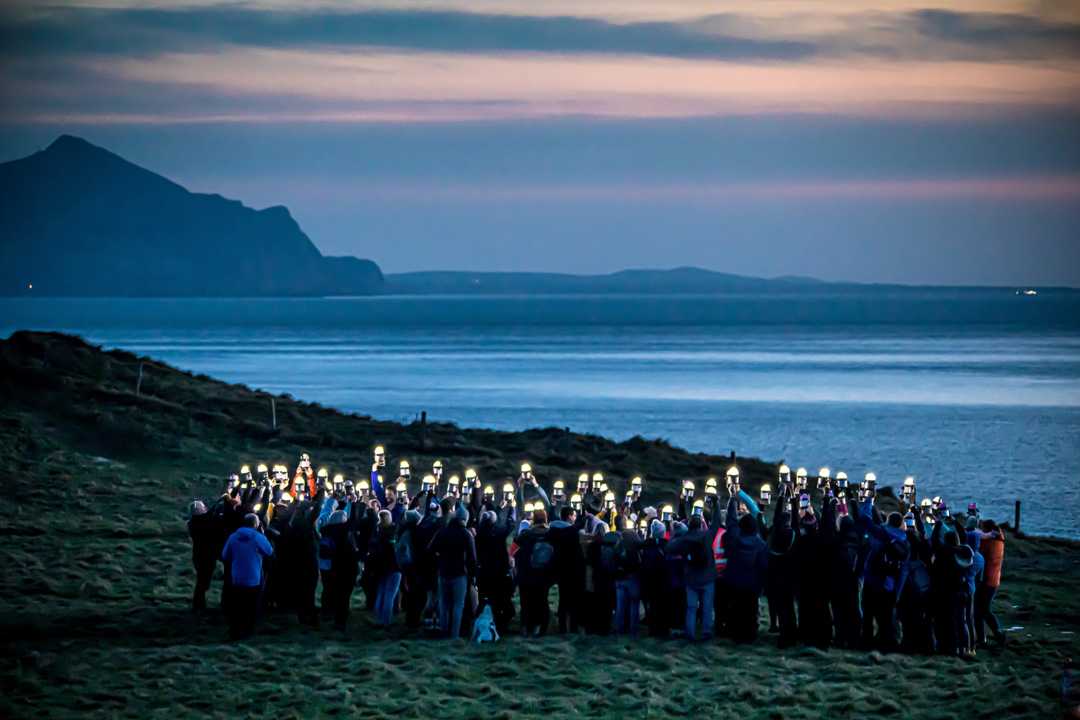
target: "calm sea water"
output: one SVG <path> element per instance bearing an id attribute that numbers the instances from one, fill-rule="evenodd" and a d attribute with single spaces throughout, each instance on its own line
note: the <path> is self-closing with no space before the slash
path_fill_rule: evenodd
<path id="1" fill-rule="evenodd" d="M 931 291 L 811 296 L 463 298 L 459 297 L 263 300 L 0 299 L 0 335 L 22 328 L 62 330 L 82 335 L 94 342 L 147 354 L 189 370 L 387 419 L 410 420 L 425 409 L 432 420 L 506 429 L 553 425 L 624 439 L 631 436 L 662 437 L 691 450 L 761 456 L 815 469 L 824 464 L 855 477 L 874 469 L 883 483 L 897 485 L 907 473 L 917 476 L 921 493 L 946 496 L 956 508 L 973 499 L 996 518 L 1011 518 L 1014 499 L 1024 499 L 1024 526 L 1030 531 L 1080 537 L 1080 296 L 1068 294 L 1023 298 L 1006 291 Z"/>

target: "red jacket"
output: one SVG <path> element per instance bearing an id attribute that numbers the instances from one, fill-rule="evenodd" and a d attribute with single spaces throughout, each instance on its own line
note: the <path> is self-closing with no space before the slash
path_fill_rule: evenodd
<path id="1" fill-rule="evenodd" d="M 979 550 L 985 560 L 983 585 L 994 589 L 1000 586 L 1005 544 L 1004 534 L 1000 531 L 985 535 L 981 540 Z"/>

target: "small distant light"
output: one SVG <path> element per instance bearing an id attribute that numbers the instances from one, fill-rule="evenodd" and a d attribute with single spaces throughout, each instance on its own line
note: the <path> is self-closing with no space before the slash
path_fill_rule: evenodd
<path id="1" fill-rule="evenodd" d="M 32 283 L 28 283 L 28 289 L 31 290 L 33 289 L 33 285 Z"/>

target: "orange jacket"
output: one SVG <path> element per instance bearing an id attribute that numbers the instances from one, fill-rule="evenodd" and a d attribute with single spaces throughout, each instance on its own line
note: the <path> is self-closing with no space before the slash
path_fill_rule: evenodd
<path id="1" fill-rule="evenodd" d="M 979 551 L 983 555 L 985 562 L 983 584 L 991 588 L 996 588 L 1000 586 L 1005 544 L 1003 532 L 999 531 L 986 535 L 981 539 Z"/>

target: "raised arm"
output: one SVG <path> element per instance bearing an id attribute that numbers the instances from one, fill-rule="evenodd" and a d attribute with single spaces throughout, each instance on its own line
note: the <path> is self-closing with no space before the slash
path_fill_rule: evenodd
<path id="1" fill-rule="evenodd" d="M 826 496 L 823 501 L 822 512 L 821 519 L 822 517 L 821 529 L 822 537 L 827 540 L 834 538 L 836 534 L 836 502 L 835 498 Z"/>
<path id="2" fill-rule="evenodd" d="M 370 481 L 370 485 L 372 492 L 379 501 L 381 506 L 384 507 L 387 505 L 385 493 L 378 471 L 374 468 L 371 472 Z"/>
<path id="3" fill-rule="evenodd" d="M 752 516 L 756 518 L 760 515 L 761 512 L 759 507 L 750 495 L 743 490 L 740 489 L 737 495 L 740 500 L 745 504 L 746 504 Z"/>
<path id="4" fill-rule="evenodd" d="M 548 495 L 542 486 L 538 482 L 534 486 L 536 490 L 538 495 L 544 504 L 546 508 L 550 508 L 551 504 Z"/>

